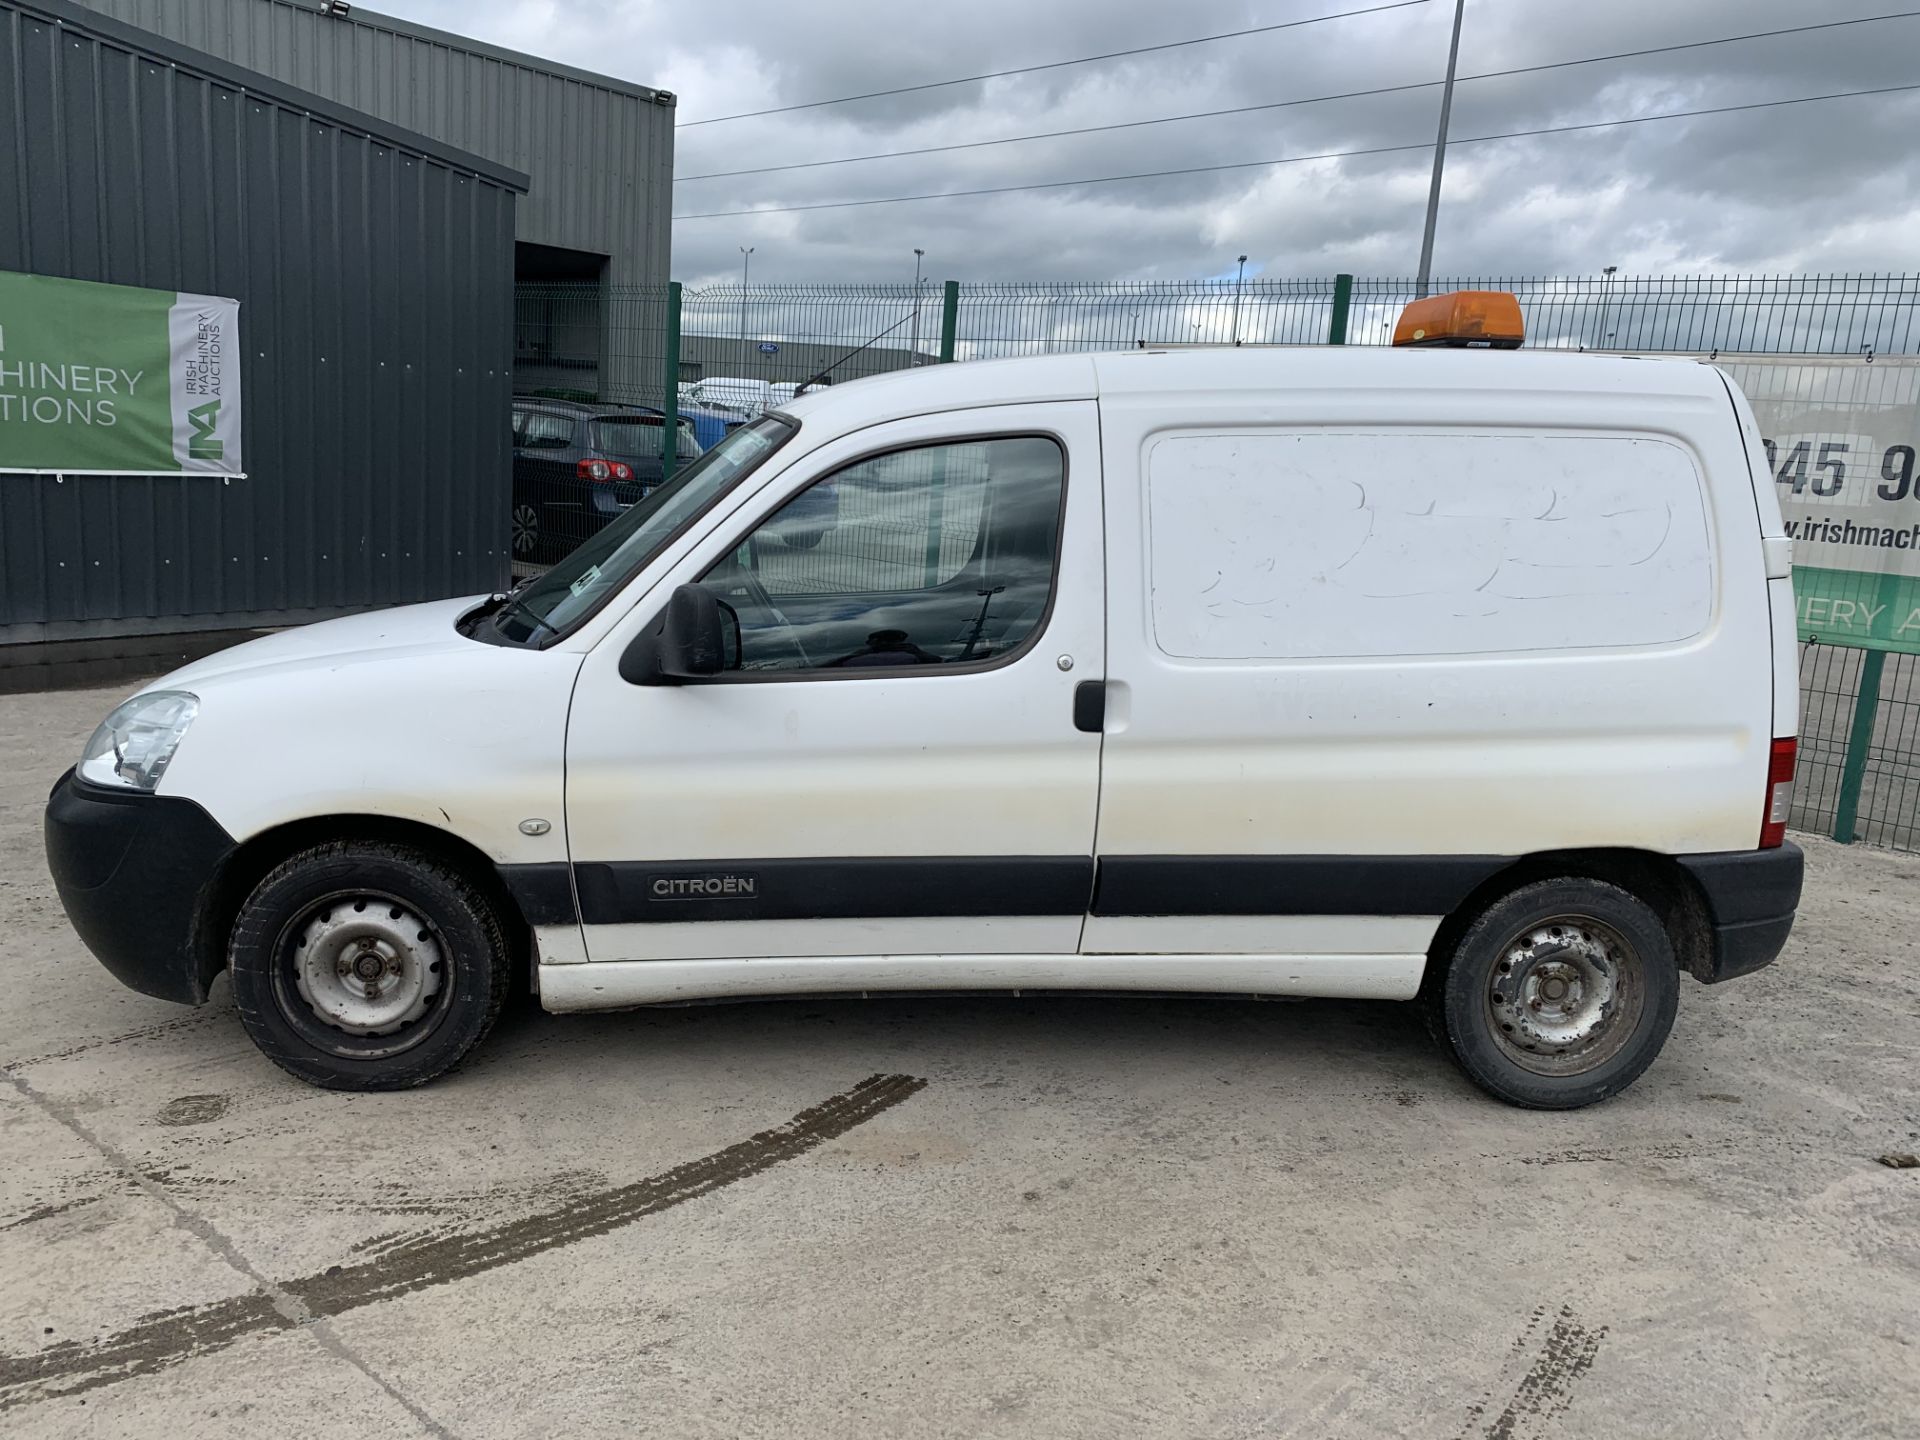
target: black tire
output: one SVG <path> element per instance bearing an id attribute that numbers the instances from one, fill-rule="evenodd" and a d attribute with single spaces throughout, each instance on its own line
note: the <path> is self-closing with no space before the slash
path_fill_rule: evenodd
<path id="1" fill-rule="evenodd" d="M 1647 905 L 1619 886 L 1589 878 L 1562 878 L 1526 884 L 1491 905 L 1468 925 L 1449 955 L 1433 955 L 1422 997 L 1430 1028 L 1470 1079 L 1493 1096 L 1526 1109 L 1569 1109 L 1589 1105 L 1623 1090 L 1653 1062 L 1671 1030 L 1677 1009 L 1680 976 L 1671 941 L 1659 918 Z"/>
<path id="2" fill-rule="evenodd" d="M 332 842 L 296 853 L 267 875 L 242 905 L 229 940 L 229 960 L 237 1011 L 252 1040 L 276 1065 L 311 1084 L 335 1090 L 368 1091 L 402 1089 L 422 1084 L 458 1064 L 492 1027 L 510 990 L 512 953 L 498 916 L 484 894 L 459 871 L 423 851 L 397 844 Z M 322 1015 L 337 973 L 337 1021 Z M 365 994 L 375 985 L 394 987 L 389 994 Z M 362 977 L 356 965 L 374 966 L 371 979 Z"/>

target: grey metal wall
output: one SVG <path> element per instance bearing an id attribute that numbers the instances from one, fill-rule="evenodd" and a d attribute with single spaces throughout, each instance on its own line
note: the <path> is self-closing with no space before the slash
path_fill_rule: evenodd
<path id="1" fill-rule="evenodd" d="M 528 173 L 533 181 L 517 221 L 520 240 L 610 255 L 606 280 L 614 284 L 665 284 L 669 277 L 675 108 L 671 94 L 535 59 L 354 7 L 347 18 L 320 15 L 318 0 L 83 0 L 95 9 L 349 106 Z"/>
<path id="2" fill-rule="evenodd" d="M 514 205 L 525 177 L 112 22 L 62 0 L 0 0 L 0 269 L 239 298 L 247 479 L 0 476 L 0 644 L 277 623 L 359 608 L 486 590 L 507 578 Z"/>

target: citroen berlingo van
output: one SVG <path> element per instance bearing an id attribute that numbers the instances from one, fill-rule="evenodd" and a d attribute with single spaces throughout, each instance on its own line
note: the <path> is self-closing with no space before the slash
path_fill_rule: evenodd
<path id="1" fill-rule="evenodd" d="M 521 590 L 342 618 L 256 640 L 176 671 L 113 711 L 48 802 L 49 865 L 79 936 L 121 981 L 152 996 L 200 1004 L 224 971 L 245 1027 L 270 1059 L 307 1082 L 353 1091 L 413 1086 L 449 1069 L 485 1037 L 520 966 L 553 1012 L 822 992 L 1099 990 L 1412 1000 L 1473 1082 L 1524 1107 L 1578 1107 L 1622 1090 L 1656 1058 L 1687 978 L 1715 984 L 1773 961 L 1793 924 L 1803 861 L 1783 836 L 1798 727 L 1789 546 L 1747 402 L 1711 364 L 1521 350 L 1512 297 L 1458 294 L 1410 308 L 1398 348 L 1139 350 L 959 364 L 872 378 L 803 396 L 745 425 Z M 838 492 L 825 534 L 809 492 Z"/>

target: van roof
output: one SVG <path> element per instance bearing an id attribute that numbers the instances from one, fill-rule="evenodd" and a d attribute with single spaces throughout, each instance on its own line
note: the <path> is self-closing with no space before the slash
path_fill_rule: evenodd
<path id="1" fill-rule="evenodd" d="M 1321 346 L 1221 348 L 1122 350 L 982 361 L 915 368 L 860 378 L 798 397 L 780 408 L 798 420 L 831 412 L 851 423 L 868 424 L 942 410 L 1066 400 L 1171 397 L 1186 394 L 1373 388 L 1490 391 L 1656 397 L 1724 395 L 1716 369 L 1686 357 L 1639 358 L 1556 351 Z"/>

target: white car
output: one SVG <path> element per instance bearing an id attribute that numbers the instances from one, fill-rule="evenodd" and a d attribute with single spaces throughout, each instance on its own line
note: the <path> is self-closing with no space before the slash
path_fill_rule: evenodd
<path id="1" fill-rule="evenodd" d="M 774 386 L 766 380 L 732 377 L 707 377 L 692 383 L 686 398 L 687 403 L 702 407 L 721 407 L 738 412 L 745 418 L 755 418 L 774 405 Z"/>
<path id="2" fill-rule="evenodd" d="M 781 408 L 802 394 L 826 387 L 830 382 L 823 380 L 802 382 L 774 382 L 770 388 L 770 408 Z"/>
<path id="3" fill-rule="evenodd" d="M 187 666 L 116 709 L 48 801 L 48 860 L 73 924 L 113 973 L 144 993 L 197 1004 L 224 970 L 254 1040 L 295 1076 L 344 1090 L 412 1086 L 452 1066 L 486 1034 L 520 965 L 555 1012 L 792 993 L 1091 989 L 1418 1000 L 1469 1077 L 1521 1106 L 1574 1107 L 1619 1091 L 1652 1062 L 1672 1026 L 1684 974 L 1713 983 L 1770 963 L 1793 925 L 1803 862 L 1783 836 L 1798 720 L 1789 546 L 1747 402 L 1714 366 L 1561 353 L 1337 348 L 1074 355 L 924 368 L 806 396 L 741 428 L 525 589 L 338 619 L 261 639 Z M 1425 342 L 1475 333 L 1478 300 L 1424 302 Z M 789 541 L 824 485 L 836 491 L 837 523 L 806 547 Z"/>

